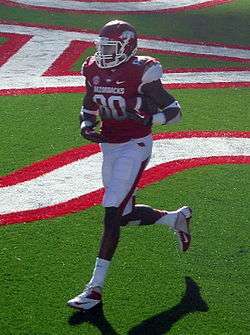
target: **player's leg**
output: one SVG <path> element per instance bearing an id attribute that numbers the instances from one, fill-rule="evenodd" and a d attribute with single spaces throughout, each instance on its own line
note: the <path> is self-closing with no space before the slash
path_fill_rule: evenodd
<path id="1" fill-rule="evenodd" d="M 187 251 L 190 246 L 191 241 L 190 224 L 191 219 L 192 215 L 192 211 L 190 207 L 184 206 L 180 208 L 175 211 L 171 211 L 161 210 L 155 209 L 149 206 L 140 204 L 133 206 L 131 213 L 123 216 L 121 222 L 122 226 L 135 225 L 142 226 L 155 224 L 159 224 L 167 226 L 175 231 L 177 236 L 181 252 L 182 251 Z"/>
<path id="2" fill-rule="evenodd" d="M 72 299 L 68 301 L 68 305 L 71 307 L 83 310 L 89 310 L 93 308 L 101 303 L 102 295 L 102 289 L 104 285 L 105 278 L 107 274 L 111 259 L 116 249 L 119 240 L 120 230 L 120 225 L 121 215 L 118 207 L 105 207 L 104 225 L 104 229 L 102 238 L 98 257 L 96 259 L 95 266 L 93 272 L 92 277 L 81 294 Z"/>
<path id="3" fill-rule="evenodd" d="M 112 173 L 113 177 L 106 188 L 103 200 L 103 204 L 105 208 L 104 229 L 101 241 L 98 257 L 100 259 L 111 261 L 116 249 L 119 240 L 120 232 L 120 228 L 122 224 L 122 214 L 128 202 L 131 197 L 146 165 L 148 160 L 143 161 L 130 155 L 131 154 L 125 153 L 127 154 L 115 160 L 115 162 L 112 168 Z M 97 284 L 94 278 L 92 284 Z"/>
<path id="4" fill-rule="evenodd" d="M 121 224 L 123 226 L 138 226 L 151 225 L 157 222 L 166 212 L 161 210 L 155 209 L 152 207 L 147 205 L 141 204 L 136 204 L 136 197 L 134 194 L 133 196 L 128 203 L 126 208 L 125 209 L 122 217 Z"/>
<path id="5" fill-rule="evenodd" d="M 149 152 L 151 153 L 152 144 L 149 139 L 147 148 L 139 150 L 135 145 L 121 146 L 121 150 L 116 150 L 110 155 L 104 149 L 103 175 L 105 190 L 103 202 L 105 209 L 104 228 L 99 251 L 92 277 L 90 281 L 83 292 L 68 302 L 69 306 L 83 310 L 88 310 L 101 303 L 101 292 L 110 263 L 117 246 L 119 239 L 122 216 L 123 211 L 132 195 L 144 169 L 147 163 L 148 159 L 143 160 Z"/>
<path id="6" fill-rule="evenodd" d="M 132 225 L 141 225 L 162 224 L 167 226 L 173 229 L 176 233 L 180 246 L 180 250 L 184 251 L 188 250 L 191 242 L 190 223 L 192 212 L 191 208 L 187 206 L 183 206 L 175 211 L 171 211 L 155 209 L 149 206 L 145 205 L 135 205 L 135 196 L 134 193 L 123 208 L 123 216 L 121 222 L 121 226 Z M 151 154 L 150 149 L 147 153 L 149 158 Z M 138 144 L 136 140 L 134 144 Z M 139 147 L 141 144 L 139 142 Z"/>

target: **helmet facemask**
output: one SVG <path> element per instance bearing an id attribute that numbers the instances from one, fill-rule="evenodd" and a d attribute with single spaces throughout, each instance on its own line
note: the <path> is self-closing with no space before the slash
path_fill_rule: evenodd
<path id="1" fill-rule="evenodd" d="M 99 38 L 95 40 L 95 43 L 97 51 L 95 54 L 95 59 L 98 66 L 98 67 L 103 68 L 110 68 L 115 67 L 128 60 L 134 55 L 136 54 L 137 48 L 136 48 L 128 55 L 126 52 L 126 48 L 129 42 L 129 38 L 125 39 L 121 41 L 117 40 L 110 40 L 109 38 L 103 37 L 99 37 Z"/>

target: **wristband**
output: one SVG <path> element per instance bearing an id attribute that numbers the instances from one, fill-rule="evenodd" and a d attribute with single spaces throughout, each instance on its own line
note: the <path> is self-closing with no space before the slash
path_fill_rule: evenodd
<path id="1" fill-rule="evenodd" d="M 92 128 L 94 126 L 92 122 L 87 120 L 86 120 L 82 121 L 82 122 L 80 126 L 81 131 L 83 128 Z"/>
<path id="2" fill-rule="evenodd" d="M 153 124 L 158 124 L 162 125 L 166 123 L 166 118 L 163 112 L 159 112 L 159 113 L 153 115 Z"/>

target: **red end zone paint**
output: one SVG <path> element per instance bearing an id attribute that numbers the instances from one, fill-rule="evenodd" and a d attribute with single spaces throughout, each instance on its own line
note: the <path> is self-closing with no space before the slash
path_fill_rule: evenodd
<path id="1" fill-rule="evenodd" d="M 14 54 L 26 43 L 33 37 L 31 36 L 16 34 L 9 34 L 0 33 L 0 36 L 3 37 L 8 38 L 8 40 L 4 42 L 4 43 L 0 45 L 0 66 L 6 63 L 10 57 Z"/>
<path id="2" fill-rule="evenodd" d="M 0 219 L 0 225 L 6 224 L 26 222 L 60 216 L 86 209 L 95 205 L 100 204 L 103 192 L 101 189 L 57 205 L 33 210 L 2 215 Z M 192 168 L 208 165 L 227 164 L 250 164 L 250 156 L 219 156 L 215 157 L 206 157 L 178 160 L 161 164 L 150 169 L 144 172 L 143 176 L 138 186 L 142 188 L 176 173 Z M 32 165 L 9 175 L 1 178 L 2 187 L 16 184 L 28 180 L 32 179 L 60 167 L 82 158 L 87 157 L 99 151 L 99 147 L 94 144 L 89 145 L 74 149 L 50 158 L 44 161 L 32 164 Z M 200 137 L 227 137 L 250 138 L 250 132 L 221 132 L 196 131 L 192 132 L 164 133 L 154 135 L 154 140 L 165 139 Z"/>
<path id="3" fill-rule="evenodd" d="M 88 42 L 73 40 L 68 47 L 49 68 L 43 75 L 45 76 L 58 76 L 67 75 L 72 76 L 79 75 L 79 73 L 71 71 L 71 67 L 85 50 L 93 44 Z M 0 95 L 6 96 L 10 95 L 33 94 L 84 92 L 85 88 L 80 86 L 67 86 L 63 87 L 47 87 L 25 88 L 12 88 L 8 89 L 2 88 L 0 91 Z M 165 84 L 165 87 L 170 89 L 205 88 L 248 87 L 250 84 L 248 80 L 239 82 L 235 81 L 220 81 L 202 82 L 188 83 L 188 77 L 185 83 L 177 83 Z M 7 33 L 1 35 L 11 39 L 1 46 L 0 63 L 5 63 L 9 57 L 15 54 L 23 44 L 29 40 L 31 36 Z M 151 38 L 156 41 L 180 43 L 197 46 L 202 45 L 208 47 L 219 47 L 226 50 L 226 48 L 246 50 L 250 50 L 250 47 L 235 45 L 226 45 L 222 43 L 207 43 L 199 41 L 188 41 L 176 39 L 165 39 L 160 37 L 140 35 L 140 38 L 148 40 Z M 146 51 L 164 54 L 174 54 L 180 56 L 202 57 L 212 59 L 218 59 L 226 61 L 234 61 L 249 62 L 250 59 L 225 56 L 200 54 L 181 51 L 167 51 L 147 49 Z M 207 73 L 212 71 L 217 72 L 250 71 L 250 68 L 234 67 L 222 67 L 220 68 L 190 69 L 179 69 L 165 70 L 165 73 L 171 73 L 202 72 Z M 26 26 L 27 27 L 43 28 L 55 30 L 61 29 L 60 30 L 73 32 L 98 33 L 94 31 L 83 29 L 69 29 L 62 27 L 44 25 L 22 24 L 12 21 L 8 22 L 4 21 L 0 21 L 0 23 L 6 24 Z"/>
<path id="4" fill-rule="evenodd" d="M 75 72 L 71 70 L 73 65 L 88 48 L 93 47 L 93 43 L 89 42 L 77 41 L 72 41 L 69 46 L 61 55 L 51 66 L 43 75 L 46 76 L 63 76 L 68 75 L 70 76 L 79 75 L 79 71 Z M 158 49 L 149 49 L 139 48 L 139 50 L 144 50 L 145 53 L 150 52 L 157 54 L 184 56 L 188 56 L 194 58 L 204 58 L 208 59 L 228 61 L 246 63 L 250 63 L 250 59 L 244 59 L 235 57 L 217 56 L 202 54 L 187 53 L 179 52 L 165 51 Z M 250 71 L 250 67 L 230 67 L 220 66 L 222 67 L 198 68 L 177 68 L 164 70 L 164 73 L 173 73 L 202 72 L 243 71 Z M 220 47 L 229 47 L 224 44 L 220 44 Z M 250 50 L 250 48 L 242 47 L 244 48 L 240 48 L 244 50 Z M 166 39 L 160 39 L 163 41 L 169 41 Z M 207 44 L 203 43 L 203 45 L 210 45 L 212 44 Z M 200 43 L 196 43 L 196 45 L 200 45 Z M 180 42 L 176 40 L 174 41 L 180 43 Z M 241 49 L 237 46 L 236 48 Z"/>
<path id="5" fill-rule="evenodd" d="M 84 52 L 93 45 L 93 43 L 81 41 L 72 41 L 68 47 L 60 56 L 43 75 L 46 76 L 54 76 L 75 75 L 79 75 L 79 72 L 73 72 L 72 73 L 71 68 Z"/>
<path id="6" fill-rule="evenodd" d="M 43 161 L 36 162 L 29 166 L 16 171 L 6 176 L 0 178 L 0 187 L 4 187 L 14 185 L 18 183 L 33 179 L 40 176 L 45 173 L 48 173 L 67 164 L 69 164 L 73 162 L 90 156 L 100 151 L 99 145 L 94 144 L 90 144 L 85 146 L 74 148 L 65 152 L 51 157 Z"/>
<path id="7" fill-rule="evenodd" d="M 78 160 L 88 157 L 96 153 L 100 152 L 99 145 L 95 144 L 90 144 L 75 148 L 51 157 L 42 161 L 36 162 L 30 165 L 0 178 L 0 186 L 3 187 L 14 185 L 25 181 L 33 179 L 42 175 L 49 172 Z M 153 140 L 168 139 L 190 138 L 195 137 L 219 137 L 250 138 L 250 132 L 228 131 L 182 131 L 184 132 L 161 133 L 153 135 Z"/>
<path id="8" fill-rule="evenodd" d="M 81 86 L 77 87 L 42 87 L 38 88 L 18 89 L 6 89 L 0 90 L 0 96 L 14 96 L 25 95 L 42 94 L 46 94 L 65 93 L 84 93 L 86 92 L 85 87 Z"/>
<path id="9" fill-rule="evenodd" d="M 46 76 L 61 76 L 68 75 L 70 76 L 79 75 L 79 71 L 72 71 L 72 67 L 80 57 L 88 48 L 93 47 L 93 43 L 89 42 L 77 41 L 72 41 L 69 46 L 60 56 L 50 67 L 43 75 Z M 139 48 L 139 50 L 144 51 L 146 55 L 150 53 L 167 55 L 186 56 L 194 58 L 204 58 L 214 60 L 228 61 L 233 62 L 250 63 L 250 59 L 243 59 L 238 57 L 216 56 L 215 55 L 199 54 L 176 51 L 168 51 L 157 49 L 151 49 Z M 237 67 L 225 67 L 221 67 L 213 68 L 185 68 L 169 69 L 164 71 L 165 73 L 186 72 L 197 72 L 228 71 L 238 71 L 242 70 L 243 71 L 250 70 L 250 68 Z M 250 50 L 250 48 L 237 46 L 235 49 Z M 225 48 L 230 46 L 223 44 L 215 45 Z M 172 43 L 173 40 L 164 39 L 159 40 L 166 42 L 171 41 Z M 203 43 L 203 45 L 210 46 L 215 46 L 209 43 Z M 178 40 L 173 41 L 176 43 L 185 43 Z M 199 43 L 194 43 L 196 45 L 202 45 Z M 193 43 L 187 42 L 191 45 Z M 145 38 L 149 40 L 149 37 Z M 157 40 L 155 37 L 153 40 Z"/>
<path id="10" fill-rule="evenodd" d="M 213 0 L 207 1 L 203 3 L 177 7 L 179 8 L 170 8 L 158 10 L 154 8 L 154 9 L 147 11 L 143 10 L 131 11 L 127 10 L 121 11 L 116 11 L 104 10 L 100 11 L 96 10 L 74 10 L 74 8 L 70 9 L 51 8 L 51 7 L 20 4 L 11 1 L 5 0 L 0 0 L 0 3 L 10 7 L 18 7 L 31 9 L 42 10 L 53 12 L 72 13 L 72 14 L 76 13 L 95 14 L 136 14 L 141 13 L 145 14 L 156 13 L 175 13 L 180 11 L 195 10 L 200 10 L 200 9 L 212 7 L 232 2 L 234 0 Z M 99 2 L 105 4 L 105 2 L 111 2 L 115 3 L 116 1 L 95 1 L 93 2 Z M 118 2 L 133 2 L 137 1 L 129 1 L 125 0 L 123 1 L 117 1 Z M 154 4 L 149 0 L 145 0 L 148 2 Z M 91 6 L 91 1 L 86 1 L 89 2 Z M 80 2 L 85 2 L 84 0 Z M 139 0 L 139 2 L 143 2 L 141 1 Z"/>
<path id="11" fill-rule="evenodd" d="M 89 208 L 96 205 L 100 205 L 103 193 L 103 189 L 99 190 L 61 204 L 49 207 L 17 213 L 2 215 L 0 219 L 0 225 L 4 225 L 18 223 L 22 223 L 52 218 L 78 212 Z M 250 157 L 243 156 L 229 157 L 224 156 L 222 157 L 217 157 L 201 158 L 186 160 L 180 160 L 176 162 L 166 163 L 158 166 L 147 171 L 145 171 L 139 184 L 139 188 L 143 188 L 149 185 L 164 179 L 167 177 L 192 168 L 210 165 L 237 164 L 250 164 Z"/>

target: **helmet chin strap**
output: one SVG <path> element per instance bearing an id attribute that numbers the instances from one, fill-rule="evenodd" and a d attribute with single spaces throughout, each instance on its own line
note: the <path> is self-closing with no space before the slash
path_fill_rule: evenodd
<path id="1" fill-rule="evenodd" d="M 128 60 L 132 57 L 136 55 L 137 51 L 137 46 L 131 53 L 129 57 L 128 56 Z"/>

